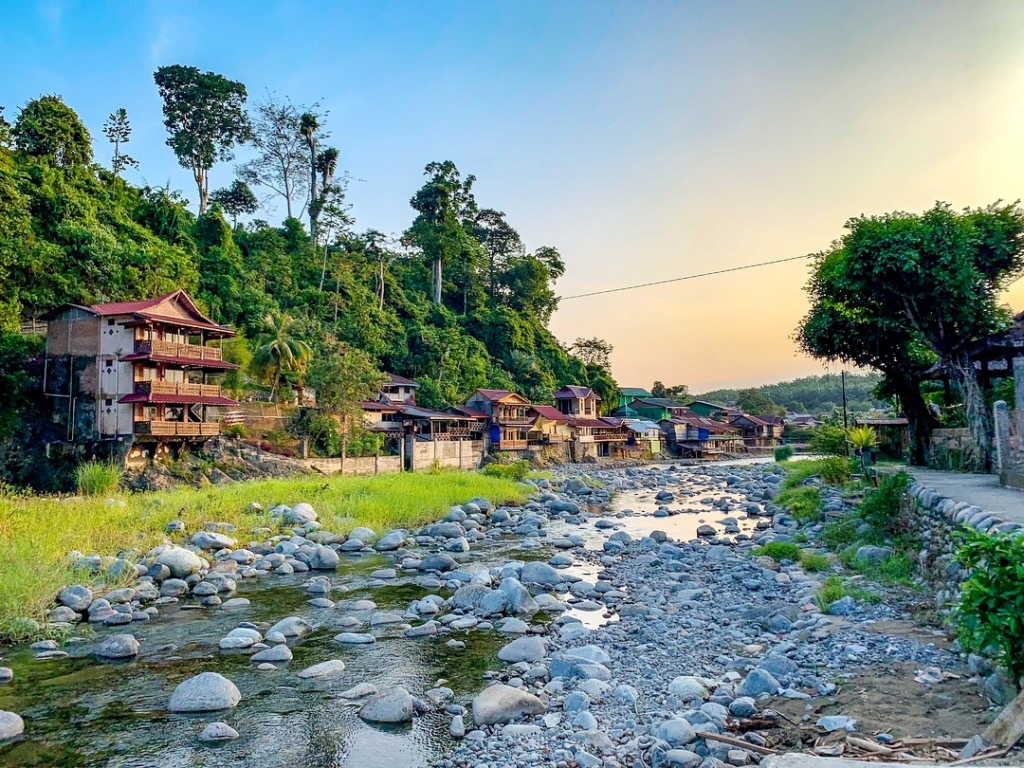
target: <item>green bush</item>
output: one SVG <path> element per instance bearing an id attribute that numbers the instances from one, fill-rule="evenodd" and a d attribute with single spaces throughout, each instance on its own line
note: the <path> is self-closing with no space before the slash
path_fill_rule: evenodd
<path id="1" fill-rule="evenodd" d="M 779 505 L 787 508 L 791 515 L 800 522 L 813 521 L 820 517 L 820 499 L 817 489 L 812 487 L 789 488 L 782 492 L 776 500 Z"/>
<path id="2" fill-rule="evenodd" d="M 236 438 L 243 438 L 247 437 L 247 431 L 244 424 L 234 424 L 227 426 L 221 432 L 225 437 Z"/>
<path id="3" fill-rule="evenodd" d="M 753 550 L 752 554 L 755 556 L 764 556 L 769 557 L 776 561 L 789 560 L 797 563 L 801 558 L 802 549 L 794 543 L 780 542 L 770 542 Z"/>
<path id="4" fill-rule="evenodd" d="M 821 535 L 821 542 L 832 551 L 837 552 L 853 544 L 857 538 L 857 530 L 861 521 L 854 517 L 846 517 L 826 524 Z"/>
<path id="5" fill-rule="evenodd" d="M 774 457 L 776 462 L 781 462 L 790 459 L 794 454 L 794 450 L 792 446 L 787 445 L 783 445 L 776 448 L 774 452 Z"/>
<path id="6" fill-rule="evenodd" d="M 800 563 L 803 569 L 809 572 L 819 572 L 827 570 L 831 567 L 831 559 L 826 555 L 809 552 L 803 552 L 800 559 Z"/>
<path id="7" fill-rule="evenodd" d="M 121 481 L 122 471 L 119 467 L 110 462 L 89 461 L 78 465 L 75 470 L 75 480 L 77 489 L 82 495 L 91 496 L 106 495 L 116 491 Z"/>
<path id="8" fill-rule="evenodd" d="M 906 538 L 913 529 L 913 503 L 908 491 L 911 477 L 905 472 L 901 471 L 891 475 L 879 475 L 878 488 L 868 491 L 860 505 L 859 514 L 876 531 L 886 536 L 896 538 Z"/>
<path id="9" fill-rule="evenodd" d="M 841 486 L 846 484 L 849 479 L 849 463 L 847 459 L 836 456 L 823 460 L 820 464 L 820 471 L 821 479 L 826 483 L 833 486 Z"/>
<path id="10" fill-rule="evenodd" d="M 483 468 L 482 473 L 487 476 L 494 477 L 522 482 L 526 479 L 530 471 L 530 465 L 528 461 L 521 459 L 507 464 L 501 463 L 495 463 L 489 464 Z"/>
<path id="11" fill-rule="evenodd" d="M 1009 671 L 1013 680 L 1019 680 L 1024 674 L 1024 550 L 1024 536 L 1000 533 L 991 535 L 968 530 L 954 534 L 958 546 L 954 556 L 957 563 L 972 570 L 969 578 L 963 583 L 959 602 L 955 609 L 954 618 L 961 647 L 966 651 L 987 655 Z"/>
<path id="12" fill-rule="evenodd" d="M 842 579 L 835 576 L 827 577 L 816 597 L 816 601 L 819 607 L 823 612 L 827 611 L 828 606 L 846 595 Z"/>
<path id="13" fill-rule="evenodd" d="M 840 428 L 829 424 L 824 424 L 816 430 L 810 441 L 810 447 L 813 452 L 828 456 L 839 456 L 846 457 L 848 453 L 846 433 Z"/>

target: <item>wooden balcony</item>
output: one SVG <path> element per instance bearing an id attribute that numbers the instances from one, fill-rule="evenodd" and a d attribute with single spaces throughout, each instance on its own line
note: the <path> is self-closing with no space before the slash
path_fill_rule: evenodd
<path id="1" fill-rule="evenodd" d="M 221 388 L 216 385 L 185 383 L 149 380 L 151 381 L 138 381 L 134 383 L 134 394 L 146 394 L 180 396 L 197 397 L 221 397 Z"/>
<path id="2" fill-rule="evenodd" d="M 205 360 L 222 361 L 222 350 L 219 348 L 197 345 L 168 342 L 159 340 L 136 341 L 134 347 L 135 354 L 148 354 L 193 359 L 198 361 Z"/>
<path id="3" fill-rule="evenodd" d="M 526 450 L 528 446 L 528 441 L 524 439 L 522 440 L 510 440 L 502 439 L 497 445 L 497 450 Z"/>
<path id="4" fill-rule="evenodd" d="M 193 422 L 159 421 L 135 421 L 134 430 L 135 434 L 140 436 L 167 437 L 205 437 L 216 436 L 221 433 L 221 425 L 217 423 Z"/>

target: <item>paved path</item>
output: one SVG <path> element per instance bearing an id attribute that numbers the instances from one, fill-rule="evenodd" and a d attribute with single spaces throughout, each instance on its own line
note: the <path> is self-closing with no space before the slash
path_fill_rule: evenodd
<path id="1" fill-rule="evenodd" d="M 994 514 L 1005 522 L 1013 522 L 1024 525 L 1024 490 L 1000 487 L 997 475 L 964 474 L 912 468 L 910 472 L 919 483 L 943 496 L 974 505 Z"/>

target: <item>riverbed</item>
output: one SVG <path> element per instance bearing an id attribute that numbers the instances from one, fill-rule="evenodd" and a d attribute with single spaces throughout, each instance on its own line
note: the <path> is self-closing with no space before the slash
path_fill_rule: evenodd
<path id="1" fill-rule="evenodd" d="M 38 661 L 26 646 L 11 648 L 0 655 L 0 664 L 14 669 L 14 682 L 0 687 L 0 709 L 20 713 L 26 724 L 25 736 L 11 746 L 0 747 L 0 766 L 120 766 L 124 768 L 241 765 L 282 766 L 319 765 L 399 768 L 425 766 L 454 746 L 448 731 L 449 715 L 429 712 L 406 726 L 384 728 L 365 724 L 357 715 L 358 706 L 336 696 L 337 692 L 364 682 L 383 690 L 399 685 L 417 694 L 438 686 L 449 686 L 461 701 L 483 687 L 485 671 L 500 668 L 497 650 L 510 639 L 491 629 L 451 632 L 431 638 L 411 639 L 388 627 L 372 627 L 377 643 L 345 648 L 332 640 L 345 616 L 367 622 L 370 612 L 349 609 L 356 600 L 372 600 L 378 608 L 403 612 L 411 602 L 435 591 L 448 596 L 451 590 L 429 590 L 420 575 L 399 570 L 397 579 L 373 582 L 370 573 L 396 564 L 386 555 L 343 555 L 337 572 L 328 574 L 333 584 L 348 591 L 332 594 L 336 608 L 312 608 L 301 585 L 310 574 L 239 580 L 237 594 L 252 603 L 244 609 L 199 609 L 183 604 L 162 607 L 157 619 L 128 628 L 141 642 L 140 656 L 131 663 L 100 664 L 89 654 L 94 640 L 125 629 L 78 630 L 64 647 L 70 658 Z M 509 535 L 479 545 L 458 559 L 465 566 L 492 568 L 512 560 L 547 560 L 558 552 L 544 541 L 571 533 L 583 536 L 585 547 L 573 550 L 573 565 L 563 570 L 568 577 L 595 581 L 601 568 L 594 558 L 609 535 L 621 529 L 638 538 L 658 529 L 679 540 L 692 539 L 698 526 L 736 516 L 700 504 L 704 498 L 729 498 L 727 489 L 685 499 L 670 517 L 655 518 L 657 488 L 616 492 L 605 514 L 595 505 L 582 525 L 555 522 L 541 538 Z M 244 653 L 219 651 L 217 642 L 241 621 L 270 625 L 285 616 L 301 616 L 318 629 L 291 644 L 294 660 L 271 671 L 258 671 Z M 243 702 L 227 715 L 191 716 L 168 714 L 167 699 L 177 683 L 202 671 L 218 671 L 237 684 Z M 223 719 L 239 732 L 241 738 L 219 748 L 200 743 L 196 737 L 206 723 Z M 346 661 L 342 676 L 320 683 L 298 680 L 294 672 L 334 657 Z M 618 619 L 613 610 L 585 608 L 568 612 L 591 629 Z M 463 651 L 444 644 L 454 636 L 466 643 Z M 533 618 L 535 625 L 553 618 L 542 614 Z M 594 527 L 603 517 L 615 527 Z M 741 530 L 748 532 L 753 523 L 743 520 Z"/>

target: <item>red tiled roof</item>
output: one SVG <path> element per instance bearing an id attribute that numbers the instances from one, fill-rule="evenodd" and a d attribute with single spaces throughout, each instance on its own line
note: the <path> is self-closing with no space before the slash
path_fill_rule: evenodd
<path id="1" fill-rule="evenodd" d="M 128 355 L 121 357 L 122 361 L 131 362 L 147 360 L 157 362 L 199 368 L 206 368 L 226 370 L 239 368 L 238 365 L 225 361 L 209 360 L 186 357 L 176 357 L 141 353 Z"/>
<path id="2" fill-rule="evenodd" d="M 568 423 L 569 419 L 566 415 L 562 413 L 555 407 L 547 405 L 531 405 L 531 410 L 548 419 L 564 423 Z"/>
<path id="3" fill-rule="evenodd" d="M 574 418 L 570 419 L 570 425 L 578 427 L 610 428 L 613 425 L 611 425 L 599 419 L 582 417 L 580 418 Z"/>
<path id="4" fill-rule="evenodd" d="M 237 335 L 234 331 L 228 328 L 209 321 L 202 321 L 172 316 L 159 315 L 147 312 L 136 312 L 141 318 L 125 323 L 125 327 L 133 327 L 143 325 L 147 325 L 149 321 L 175 326 L 213 330 L 232 336 Z"/>
<path id="5" fill-rule="evenodd" d="M 132 314 L 142 312 L 155 306 L 179 292 L 175 291 L 155 298 L 137 301 L 104 303 L 91 305 L 89 308 L 101 316 L 128 314 Z"/>
<path id="6" fill-rule="evenodd" d="M 360 408 L 365 411 L 398 411 L 399 407 L 390 403 L 379 402 L 375 401 L 365 401 L 359 403 Z"/>
<path id="7" fill-rule="evenodd" d="M 593 395 L 597 400 L 602 399 L 588 387 L 577 385 L 566 385 L 554 394 L 555 399 L 564 399 L 568 397 L 577 398 L 586 398 Z"/>
<path id="8" fill-rule="evenodd" d="M 486 412 L 466 406 L 455 406 L 449 410 L 474 418 L 486 419 L 490 418 Z"/>
<path id="9" fill-rule="evenodd" d="M 493 401 L 500 400 L 511 395 L 512 393 L 504 390 L 484 389 L 478 389 L 477 392 L 486 398 Z"/>
<path id="10" fill-rule="evenodd" d="M 402 386 L 406 386 L 419 387 L 420 385 L 415 381 L 390 373 L 386 373 L 388 379 L 387 384 Z"/>
<path id="11" fill-rule="evenodd" d="M 128 394 L 117 401 L 124 404 L 135 403 L 191 404 L 197 404 L 219 406 L 237 405 L 239 402 L 223 396 L 216 396 L 208 397 L 196 395 L 177 395 L 144 393 Z"/>

